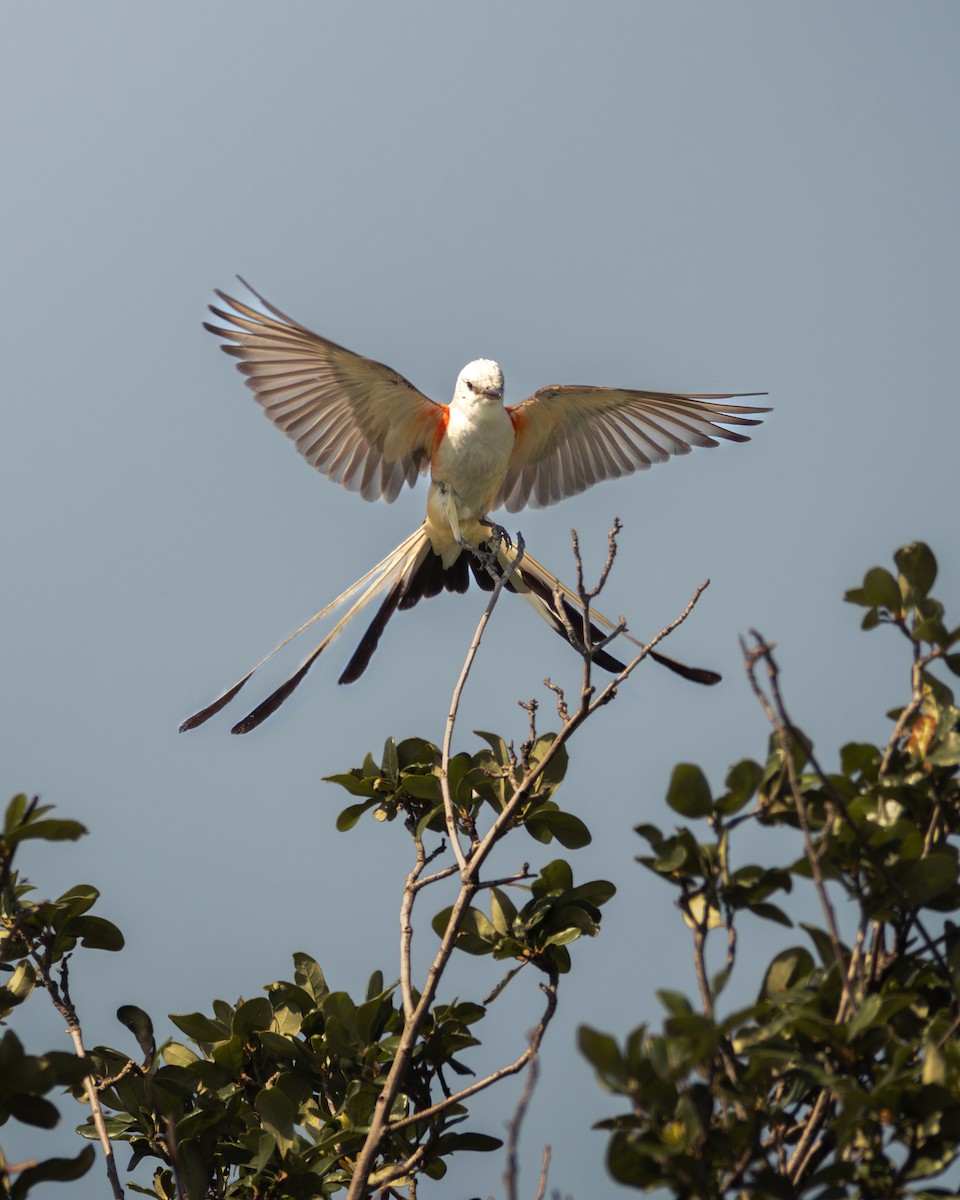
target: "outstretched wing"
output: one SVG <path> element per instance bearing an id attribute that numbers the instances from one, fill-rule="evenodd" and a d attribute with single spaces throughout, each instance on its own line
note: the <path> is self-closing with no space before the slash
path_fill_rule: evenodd
<path id="1" fill-rule="evenodd" d="M 629 474 L 675 455 L 686 454 L 695 446 L 716 447 L 718 438 L 741 442 L 750 438 L 724 426 L 752 426 L 761 422 L 745 414 L 764 413 L 770 409 L 723 404 L 737 394 L 678 394 L 571 385 L 543 387 L 509 411 L 516 433 L 516 444 L 496 503 L 514 513 L 527 505 L 540 508 L 581 492 L 597 482 Z"/>
<path id="2" fill-rule="evenodd" d="M 230 310 L 210 305 L 210 311 L 226 325 L 203 324 L 223 341 L 222 350 L 239 360 L 238 367 L 269 419 L 291 439 L 305 460 L 329 478 L 368 499 L 395 500 L 405 482 L 411 487 L 428 468 L 435 439 L 443 426 L 447 409 L 424 396 L 405 378 L 387 366 L 354 353 L 314 333 L 276 309 L 250 288 L 270 316 L 217 290 L 216 294 Z"/>

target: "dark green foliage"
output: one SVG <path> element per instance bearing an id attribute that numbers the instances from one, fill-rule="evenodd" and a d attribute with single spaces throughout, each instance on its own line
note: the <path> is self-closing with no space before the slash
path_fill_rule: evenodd
<path id="1" fill-rule="evenodd" d="M 937 561 L 917 542 L 894 555 L 896 573 L 875 567 L 846 599 L 866 609 L 863 627 L 893 626 L 909 648 L 910 683 L 886 746 L 848 743 L 829 772 L 784 707 L 772 651 L 761 643 L 746 648 L 751 680 L 775 731 L 761 761 L 740 760 L 716 789 L 693 763 L 676 766 L 666 796 L 668 812 L 691 824 L 641 824 L 642 865 L 667 884 L 691 933 L 698 997 L 662 989 L 663 1025 L 642 1024 L 622 1041 L 583 1025 L 578 1042 L 604 1088 L 627 1102 L 609 1121 L 608 1168 L 619 1183 L 696 1200 L 744 1197 L 784 1200 L 955 1195 L 933 1185 L 957 1159 L 960 1140 L 960 816 L 960 712 L 935 667 L 960 675 L 959 630 L 950 631 L 942 604 L 931 595 Z M 82 1100 L 92 1080 L 113 1144 L 129 1143 L 130 1166 L 153 1165 L 152 1187 L 126 1186 L 162 1200 L 279 1200 L 342 1195 L 353 1180 L 365 1194 L 414 1195 L 417 1178 L 441 1179 L 453 1154 L 496 1150 L 499 1138 L 467 1127 L 471 1094 L 526 1066 L 547 1029 L 574 941 L 599 932 L 601 909 L 616 889 L 603 879 L 577 885 L 564 859 L 501 879 L 479 874 L 498 839 L 522 828 L 534 840 L 575 849 L 591 841 L 585 823 L 555 802 L 568 765 L 564 732 L 535 735 L 517 751 L 496 734 L 479 733 L 484 747 L 449 759 L 425 739 L 387 740 L 379 760 L 331 777 L 353 800 L 336 822 L 346 832 L 367 812 L 414 848 L 403 899 L 406 923 L 425 888 L 449 880 L 458 898 L 433 917 L 438 978 L 454 949 L 509 965 L 486 999 L 440 999 L 431 977 L 415 982 L 401 941 L 401 983 L 373 971 L 362 997 L 333 989 L 309 954 L 294 954 L 292 976 L 255 996 L 170 1018 L 183 1036 L 157 1047 L 150 1015 L 130 1004 L 116 1011 L 127 1049 L 29 1055 L 11 1028 L 0 1036 L 0 1120 L 50 1128 L 60 1119 L 53 1098 L 66 1089 Z M 37 900 L 12 860 L 30 839 L 75 840 L 84 828 L 19 795 L 9 805 L 0 844 L 0 1024 L 36 991 L 45 990 L 79 1038 L 79 1022 L 68 990 L 69 955 L 80 949 L 119 950 L 124 943 L 118 928 L 93 912 L 97 889 L 79 884 L 55 900 Z M 545 1008 L 527 1052 L 511 1064 L 481 1064 L 478 1048 L 489 1006 L 518 976 L 536 981 Z M 79 1179 L 97 1157 L 91 1145 L 74 1157 L 11 1166 L 0 1154 L 0 1197 L 23 1198 L 40 1181 Z M 787 934 L 769 962 L 759 963 L 745 950 L 759 920 Z M 778 847 L 763 863 L 740 861 L 741 829 Z M 460 860 L 443 850 L 454 829 L 460 840 Z M 78 1132 L 95 1139 L 92 1117 Z"/>
<path id="2" fill-rule="evenodd" d="M 51 808 L 20 794 L 7 805 L 0 844 L 0 1019 L 4 1025 L 17 1007 L 26 1001 L 39 983 L 47 987 L 56 967 L 64 980 L 67 957 L 78 943 L 86 947 L 115 950 L 123 947 L 122 935 L 113 924 L 88 912 L 100 894 L 88 885 L 78 885 L 54 901 L 31 901 L 32 885 L 12 866 L 18 849 L 29 840 L 73 841 L 87 831 L 76 821 L 48 818 Z M 12 1120 L 50 1130 L 59 1123 L 60 1112 L 48 1096 L 67 1087 L 80 1088 L 91 1067 L 75 1054 L 55 1049 L 39 1056 L 28 1054 L 14 1031 L 7 1028 L 0 1038 L 0 1127 Z M 94 1151 L 87 1147 L 74 1158 L 48 1158 L 17 1172 L 16 1177 L 7 1176 L 5 1158 L 0 1150 L 0 1195 L 19 1200 L 37 1183 L 78 1180 L 93 1164 Z"/>
<path id="3" fill-rule="evenodd" d="M 491 918 L 472 906 L 467 910 L 457 942 L 458 948 L 475 955 L 492 954 L 495 959 L 512 958 L 563 974 L 570 970 L 570 956 L 566 946 L 583 935 L 596 936 L 600 926 L 600 907 L 615 894 L 614 884 L 599 879 L 575 888 L 571 869 L 565 861 L 557 860 L 545 866 L 530 888 L 532 898 L 518 910 L 504 888 L 490 888 Z M 451 917 L 451 908 L 446 908 L 434 918 L 434 929 L 441 935 Z"/>
<path id="4" fill-rule="evenodd" d="M 649 848 L 639 861 L 676 890 L 680 908 L 691 931 L 701 995 L 698 1004 L 676 993 L 660 994 L 668 1014 L 658 1034 L 641 1025 L 623 1043 L 584 1026 L 579 1044 L 606 1089 L 629 1100 L 630 1110 L 601 1124 L 611 1132 L 607 1162 L 616 1180 L 639 1189 L 658 1187 L 683 1197 L 884 1197 L 954 1195 L 925 1185 L 957 1158 L 960 1140 L 960 931 L 949 917 L 959 909 L 958 850 L 960 846 L 960 716 L 948 688 L 929 671 L 939 661 L 956 673 L 956 660 L 948 653 L 960 632 L 947 633 L 941 603 L 929 595 L 937 567 L 929 548 L 917 542 L 894 555 L 898 574 L 875 567 L 845 599 L 868 609 L 864 628 L 893 624 L 910 641 L 909 703 L 891 715 L 897 723 L 885 748 L 855 742 L 842 748 L 838 770 L 824 772 L 808 739 L 789 720 L 780 698 L 774 663 L 761 645 L 752 651 L 754 667 L 772 669 L 763 695 L 775 729 L 764 764 L 745 760 L 732 767 L 717 799 L 697 767 L 677 767 L 666 800 L 676 813 L 708 822 L 709 833 L 685 825 L 666 834 L 651 823 L 637 828 Z M 782 949 L 764 969 L 746 957 L 738 945 L 750 937 L 745 915 L 784 925 L 793 924 L 784 904 L 792 890 L 805 890 L 805 912 L 819 906 L 822 922 L 801 924 L 804 940 Z M 801 843 L 793 859 L 780 866 L 735 863 L 736 830 L 746 824 L 794 832 Z M 723 1012 L 720 999 L 733 971 L 755 980 L 755 1002 Z M 708 943 L 720 936 L 721 968 L 710 978 Z"/>
<path id="5" fill-rule="evenodd" d="M 390 821 L 401 815 L 420 835 L 428 831 L 442 834 L 445 828 L 441 784 L 441 753 L 439 748 L 417 737 L 396 744 L 388 738 L 379 765 L 369 753 L 362 766 L 348 773 L 325 777 L 327 782 L 335 783 L 361 801 L 342 810 L 336 825 L 342 832 L 350 829 L 369 810 L 377 820 Z M 557 737 L 550 733 L 536 739 L 520 762 L 499 735 L 476 731 L 490 746 L 472 755 L 461 753 L 450 759 L 449 782 L 452 800 L 466 826 L 474 826 L 485 806 L 499 814 L 525 771 L 540 764 Z M 543 844 L 555 839 L 570 850 L 590 844 L 589 830 L 578 817 L 560 810 L 552 797 L 564 779 L 568 758 L 563 746 L 537 781 L 536 787 L 512 822 Z"/>
<path id="6" fill-rule="evenodd" d="M 116 1016 L 137 1041 L 138 1054 L 100 1046 L 83 1061 L 65 1053 L 27 1060 L 13 1032 L 0 1044 L 3 1112 L 31 1123 L 53 1125 L 59 1113 L 42 1095 L 57 1085 L 71 1087 L 80 1098 L 84 1076 L 92 1074 L 111 1142 L 131 1146 L 130 1170 L 149 1159 L 157 1163 L 150 1190 L 130 1183 L 131 1190 L 170 1200 L 181 1194 L 191 1198 L 327 1197 L 348 1188 L 408 1025 L 399 988 L 374 972 L 362 999 L 330 988 L 319 965 L 307 954 L 295 954 L 293 980 L 273 983 L 262 996 L 170 1017 L 185 1040 L 169 1040 L 157 1049 L 151 1017 L 140 1008 L 124 1004 Z M 487 1011 L 485 1002 L 457 1000 L 430 1004 L 407 1051 L 401 1087 L 392 1102 L 373 1177 L 388 1175 L 394 1187 L 418 1175 L 441 1179 L 451 1154 L 496 1150 L 502 1143 L 497 1136 L 462 1128 L 470 1115 L 449 1081 L 475 1073 L 468 1059 Z M 433 925 L 451 947 L 515 962 L 493 993 L 497 996 L 525 966 L 541 971 L 548 1003 L 537 1041 L 553 1013 L 557 975 L 570 970 L 569 943 L 599 931 L 600 909 L 615 891 L 605 880 L 575 886 L 570 865 L 557 859 L 535 876 L 526 869 L 497 885 L 470 884 L 470 895 L 489 890 L 492 920 L 471 904 L 439 913 Z M 489 748 L 452 758 L 447 777 L 460 833 L 477 845 L 479 821 L 507 815 L 501 835 L 523 826 L 536 840 L 577 847 L 590 841 L 586 827 L 552 799 L 566 772 L 566 753 L 555 748 L 548 766 L 506 815 L 509 798 L 554 747 L 554 735 L 531 739 L 518 760 L 503 740 L 485 733 Z M 337 827 L 348 831 L 366 811 L 388 824 L 400 816 L 424 867 L 423 836 L 447 833 L 442 795 L 440 750 L 421 739 L 387 741 L 379 764 L 368 754 L 361 768 L 331 778 L 359 801 L 341 813 Z M 4 893 L 9 919 L 3 957 L 16 967 L 5 992 L 7 1012 L 26 997 L 37 981 L 79 944 L 115 950 L 123 941 L 115 927 L 88 912 L 98 896 L 94 888 L 76 887 L 56 901 L 25 905 L 29 885 L 11 873 Z M 91 1150 L 70 1164 L 47 1162 L 44 1176 L 23 1171 L 13 1185 L 22 1196 L 33 1181 L 89 1166 Z M 81 826 L 46 820 L 47 836 L 79 836 Z M 19 797 L 12 806 L 15 819 L 37 820 L 46 811 L 35 806 L 28 813 Z M 92 1116 L 78 1131 L 91 1140 L 98 1138 Z M 419 870 L 407 881 L 411 903 Z M 420 999 L 411 985 L 410 1007 Z"/>
<path id="7" fill-rule="evenodd" d="M 123 1053 L 100 1047 L 91 1055 L 102 1078 L 124 1076 L 101 1089 L 101 1100 L 115 1115 L 107 1121 L 112 1140 L 130 1142 L 134 1164 L 144 1158 L 161 1159 L 152 1194 L 174 1197 L 171 1145 L 190 1196 L 327 1196 L 349 1182 L 353 1159 L 362 1145 L 384 1074 L 392 1061 L 402 1023 L 394 986 L 384 988 L 381 974 L 372 976 L 362 1003 L 329 988 L 318 964 L 306 954 L 295 954 L 293 980 L 270 984 L 266 995 L 232 1005 L 216 1000 L 211 1017 L 196 1013 L 170 1017 L 191 1043 L 168 1040 L 143 1070 L 133 1068 Z M 407 1073 L 405 1094 L 393 1117 L 431 1106 L 438 1071 L 451 1065 L 457 1054 L 478 1043 L 469 1029 L 484 1016 L 483 1006 L 459 1003 L 436 1006 Z M 494 1149 L 500 1141 L 478 1135 L 448 1135 L 466 1118 L 463 1106 L 453 1106 L 438 1120 L 412 1123 L 393 1135 L 384 1156 L 402 1163 L 421 1141 L 430 1147 L 421 1166 L 429 1175 L 443 1174 L 443 1157 L 457 1149 Z M 95 1136 L 90 1124 L 82 1132 Z"/>

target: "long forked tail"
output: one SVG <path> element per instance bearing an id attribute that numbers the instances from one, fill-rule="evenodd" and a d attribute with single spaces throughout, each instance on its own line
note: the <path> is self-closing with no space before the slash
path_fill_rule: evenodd
<path id="1" fill-rule="evenodd" d="M 354 682 L 363 674 L 394 611 L 410 608 L 445 589 L 461 593 L 468 591 L 471 574 L 483 591 L 493 591 L 494 577 L 513 569 L 505 587 L 525 598 L 550 627 L 568 642 L 568 628 L 582 638 L 583 616 L 578 595 L 526 552 L 518 559 L 518 550 L 501 546 L 495 560 L 489 554 L 483 562 L 465 550 L 449 568 L 434 551 L 423 525 L 378 564 L 284 640 L 214 702 L 181 723 L 180 732 L 197 728 L 219 712 L 234 698 L 260 667 L 302 632 L 352 599 L 349 609 L 288 678 L 230 730 L 242 735 L 257 727 L 281 705 L 299 685 L 317 659 L 345 628 L 375 600 L 383 600 L 338 681 L 341 685 Z M 588 630 L 594 664 L 616 675 L 624 669 L 624 663 L 599 644 L 620 626 L 593 609 Z M 718 673 L 698 668 L 690 668 L 651 649 L 650 658 L 687 679 L 710 686 L 720 680 Z M 643 643 L 622 630 L 620 635 L 642 649 Z"/>

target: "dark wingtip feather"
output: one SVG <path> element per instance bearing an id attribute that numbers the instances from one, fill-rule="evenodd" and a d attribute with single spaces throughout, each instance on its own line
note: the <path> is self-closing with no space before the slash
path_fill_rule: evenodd
<path id="1" fill-rule="evenodd" d="M 179 732 L 185 732 L 196 728 L 223 709 L 237 694 L 248 681 L 253 673 L 252 670 L 236 684 L 210 705 L 185 720 L 179 727 Z"/>

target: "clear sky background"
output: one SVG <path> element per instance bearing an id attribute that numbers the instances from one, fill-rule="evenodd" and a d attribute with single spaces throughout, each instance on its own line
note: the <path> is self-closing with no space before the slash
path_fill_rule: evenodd
<path id="1" fill-rule="evenodd" d="M 954 3 L 508 3 L 113 3 L 6 6 L 0 55 L 3 166 L 0 715 L 5 790 L 36 792 L 92 831 L 78 847 L 25 847 L 23 865 L 47 894 L 89 880 L 130 943 L 122 955 L 80 954 L 73 983 L 89 1043 L 131 1044 L 112 1014 L 121 1002 L 145 1006 L 158 1021 L 290 976 L 292 951 L 312 952 L 335 987 L 359 991 L 374 967 L 396 976 L 396 908 L 410 853 L 400 828 L 367 821 L 346 837 L 333 828 L 347 797 L 320 778 L 356 765 L 390 735 L 441 739 L 450 694 L 483 603 L 479 595 L 442 598 L 396 617 L 366 677 L 349 689 L 335 684 L 353 644 L 339 643 L 285 707 L 251 737 L 230 737 L 228 718 L 181 737 L 176 727 L 421 522 L 426 488 L 371 506 L 313 473 L 265 419 L 201 320 L 214 287 L 233 288 L 237 272 L 305 325 L 399 370 L 430 396 L 447 401 L 461 365 L 483 355 L 504 365 L 509 403 L 548 383 L 578 382 L 669 390 L 768 391 L 775 410 L 748 445 L 701 451 L 543 511 L 510 517 L 536 556 L 568 576 L 571 525 L 598 566 L 614 514 L 625 526 L 604 610 L 650 635 L 676 614 L 702 578 L 713 584 L 667 652 L 725 673 L 719 689 L 697 689 L 650 664 L 577 739 L 562 805 L 587 819 L 596 841 L 571 857 L 577 879 L 608 877 L 619 887 L 598 941 L 576 946 L 523 1144 L 530 1192 L 544 1140 L 555 1149 L 551 1185 L 581 1198 L 621 1194 L 603 1173 L 604 1135 L 588 1128 L 612 1106 L 573 1047 L 581 1020 L 619 1033 L 660 1018 L 655 989 L 694 986 L 687 937 L 669 893 L 634 863 L 639 820 L 672 825 L 662 798 L 675 761 L 700 761 L 718 787 L 729 762 L 764 755 L 768 728 L 743 679 L 737 635 L 755 626 L 777 643 L 789 707 L 829 760 L 842 741 L 886 737 L 885 711 L 903 700 L 907 666 L 892 634 L 857 634 L 860 615 L 840 596 L 906 540 L 928 539 L 942 561 L 937 593 L 957 612 L 960 588 L 956 540 L 960 8 Z M 522 603 L 505 596 L 464 702 L 457 747 L 475 750 L 474 727 L 524 737 L 519 698 L 540 697 L 544 729 L 553 725 L 544 676 L 575 687 L 579 662 Z M 502 1158 L 475 1156 L 424 1196 L 501 1194 Z M 518 992 L 477 1068 L 515 1056 L 533 1019 Z M 466 957 L 446 994 L 480 995 L 494 972 Z M 17 1025 L 35 1052 L 66 1040 L 46 1012 Z M 764 930 L 737 985 L 752 996 L 774 942 Z M 525 840 L 497 860 L 504 873 L 555 854 Z M 517 1090 L 505 1090 L 473 1125 L 498 1134 Z M 3 1135 L 12 1156 L 31 1145 L 16 1125 Z M 424 918 L 418 936 L 421 962 L 435 942 Z M 252 703 L 280 679 L 249 685 Z"/>

